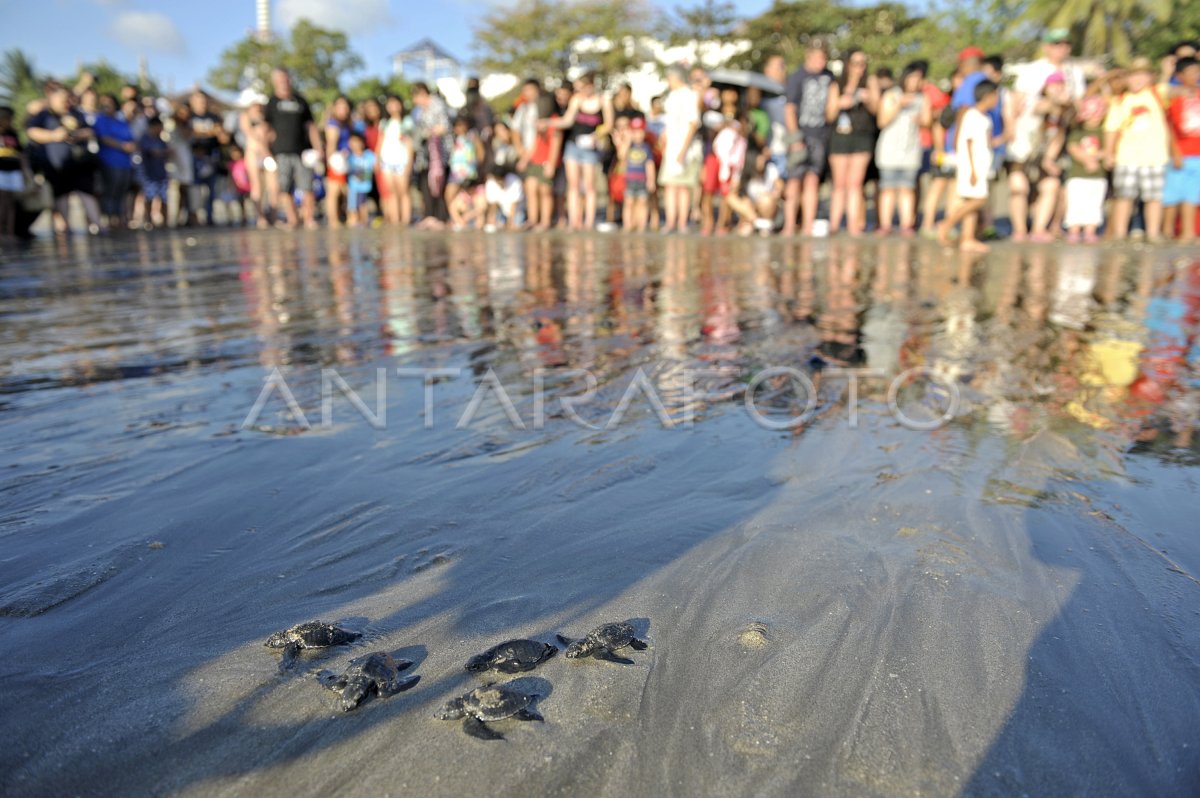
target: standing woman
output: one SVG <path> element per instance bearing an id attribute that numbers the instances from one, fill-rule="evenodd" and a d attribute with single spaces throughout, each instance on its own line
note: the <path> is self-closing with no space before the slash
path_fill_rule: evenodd
<path id="1" fill-rule="evenodd" d="M 557 120 L 546 124 L 566 131 L 564 160 L 567 183 L 567 207 L 570 226 L 573 230 L 590 229 L 594 226 L 597 203 L 596 189 L 601 163 L 597 130 L 603 125 L 606 130 L 612 130 L 614 116 L 611 101 L 597 93 L 594 73 L 587 73 L 575 81 L 575 91 L 563 116 Z M 583 208 L 579 207 L 581 192 L 583 197 Z"/>
<path id="2" fill-rule="evenodd" d="M 847 231 L 852 235 L 862 234 L 865 223 L 865 203 L 863 187 L 875 145 L 877 130 L 875 118 L 877 112 L 879 95 L 877 78 L 868 74 L 866 55 L 860 50 L 852 48 L 847 55 L 840 78 L 830 86 L 826 108 L 826 119 L 835 126 L 831 136 L 829 163 L 833 181 L 830 218 L 830 233 L 837 233 L 845 214 Z"/>
<path id="3" fill-rule="evenodd" d="M 349 140 L 352 129 L 352 109 L 347 97 L 340 95 L 333 101 L 325 128 L 325 151 L 328 155 L 325 188 L 326 215 L 329 226 L 335 228 L 341 226 L 340 213 L 341 202 L 347 193 Z"/>
<path id="4" fill-rule="evenodd" d="M 376 167 L 369 196 L 374 201 L 381 216 L 385 215 L 384 206 L 388 197 L 387 188 L 384 183 L 381 161 L 378 155 L 381 129 L 384 112 L 379 100 L 373 97 L 369 97 L 359 104 L 358 112 L 359 124 L 357 128 L 363 135 L 367 149 L 375 154 Z"/>
<path id="5" fill-rule="evenodd" d="M 265 159 L 271 154 L 265 122 L 265 98 L 258 96 L 252 98 L 239 116 L 239 129 L 242 135 L 244 158 L 250 189 L 250 196 L 255 212 L 257 226 L 262 230 L 270 225 L 266 209 L 275 207 L 274 171 L 268 172 L 265 168 Z"/>
<path id="6" fill-rule="evenodd" d="M 381 124 L 378 140 L 379 169 L 383 184 L 380 189 L 385 216 L 390 223 L 405 226 L 409 224 L 412 214 L 410 188 L 414 159 L 414 144 L 406 124 L 404 103 L 400 97 L 393 94 L 386 99 L 386 117 Z"/>
<path id="7" fill-rule="evenodd" d="M 899 84 L 882 94 L 877 119 L 880 131 L 876 147 L 875 158 L 879 174 L 878 222 L 880 234 L 890 233 L 894 213 L 899 207 L 900 233 L 907 238 L 913 234 L 916 217 L 916 187 L 922 159 L 920 129 L 931 125 L 932 115 L 930 99 L 922 90 L 924 75 L 920 66 L 914 63 L 905 67 Z"/>

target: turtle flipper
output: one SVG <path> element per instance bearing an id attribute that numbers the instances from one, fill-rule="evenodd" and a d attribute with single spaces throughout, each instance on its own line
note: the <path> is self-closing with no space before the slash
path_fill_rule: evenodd
<path id="1" fill-rule="evenodd" d="M 569 646 L 576 642 L 572 639 L 560 634 L 556 634 L 555 636 L 560 643 L 565 646 Z"/>
<path id="2" fill-rule="evenodd" d="M 413 675 L 405 678 L 398 678 L 385 684 L 381 684 L 377 685 L 380 696 L 388 696 L 411 689 L 420 681 L 420 675 Z"/>
<path id="3" fill-rule="evenodd" d="M 609 650 L 599 650 L 592 654 L 593 658 L 625 665 L 634 665 L 634 660 L 618 656 Z"/>
<path id="4" fill-rule="evenodd" d="M 463 730 L 469 735 L 478 739 L 485 740 L 497 740 L 504 739 L 503 735 L 489 728 L 484 722 L 473 716 L 468 715 L 464 720 L 463 725 Z"/>
<path id="5" fill-rule="evenodd" d="M 641 651 L 647 649 L 648 645 L 646 642 L 636 638 L 630 639 L 629 646 L 636 650 Z"/>
<path id="6" fill-rule="evenodd" d="M 292 667 L 299 655 L 302 645 L 298 642 L 289 642 L 283 649 L 279 667 L 280 672 L 286 671 Z"/>
<path id="7" fill-rule="evenodd" d="M 544 721 L 544 717 L 535 711 L 528 708 L 525 708 L 516 713 L 514 717 L 522 721 Z"/>
<path id="8" fill-rule="evenodd" d="M 336 690 L 340 690 L 345 686 L 346 682 L 345 678 L 327 669 L 323 669 L 316 674 L 319 683 L 330 689 Z"/>
<path id="9" fill-rule="evenodd" d="M 403 671 L 413 666 L 414 662 L 404 659 L 395 659 L 395 663 L 397 671 Z"/>

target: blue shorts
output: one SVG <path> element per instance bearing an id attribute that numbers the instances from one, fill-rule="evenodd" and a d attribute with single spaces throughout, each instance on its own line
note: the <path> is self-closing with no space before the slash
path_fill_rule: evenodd
<path id="1" fill-rule="evenodd" d="M 370 195 L 370 189 L 363 190 L 356 187 L 348 189 L 347 198 L 347 209 L 350 211 L 357 211 L 365 202 Z"/>
<path id="2" fill-rule="evenodd" d="M 1200 156 L 1184 157 L 1182 168 L 1177 170 L 1170 166 L 1167 168 L 1163 191 L 1163 206 L 1168 207 L 1176 206 L 1181 204 L 1200 205 Z"/>
<path id="3" fill-rule="evenodd" d="M 565 148 L 563 157 L 565 161 L 572 161 L 588 165 L 595 165 L 600 163 L 600 155 L 599 150 L 579 148 L 573 140 L 567 142 Z"/>
<path id="4" fill-rule="evenodd" d="M 786 153 L 777 153 L 770 156 L 770 163 L 774 165 L 781 179 L 785 181 L 787 180 L 787 157 Z"/>
<path id="5" fill-rule="evenodd" d="M 165 201 L 167 200 L 168 180 L 159 180 L 145 179 L 142 183 L 142 192 L 147 200 L 159 199 Z"/>

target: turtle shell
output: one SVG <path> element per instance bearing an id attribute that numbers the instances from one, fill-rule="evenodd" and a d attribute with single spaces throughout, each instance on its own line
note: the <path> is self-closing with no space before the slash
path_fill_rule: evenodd
<path id="1" fill-rule="evenodd" d="M 588 638 L 600 644 L 609 649 L 618 649 L 629 645 L 635 636 L 635 631 L 630 624 L 623 622 L 603 624 L 588 634 Z"/>
<path id="2" fill-rule="evenodd" d="M 480 687 L 463 696 L 463 707 L 467 713 L 483 721 L 494 721 L 513 716 L 530 705 L 535 697 L 518 691 L 500 684 L 492 684 Z"/>

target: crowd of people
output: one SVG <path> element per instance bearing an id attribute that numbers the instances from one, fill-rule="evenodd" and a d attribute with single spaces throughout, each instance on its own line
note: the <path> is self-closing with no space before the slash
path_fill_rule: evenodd
<path id="1" fill-rule="evenodd" d="M 64 233 L 71 196 L 78 196 L 92 233 L 216 222 L 219 204 L 225 223 L 295 226 L 388 224 L 438 229 L 613 229 L 670 233 L 793 235 L 860 234 L 927 236 L 969 251 L 987 251 L 982 240 L 995 235 L 992 194 L 1006 188 L 1011 240 L 1086 242 L 1126 239 L 1134 228 L 1148 240 L 1194 240 L 1200 195 L 1200 68 L 1194 43 L 1181 43 L 1157 65 L 1139 56 L 1122 68 L 1091 74 L 1072 58 L 1067 30 L 1049 30 L 1043 37 L 1042 54 L 1007 85 L 1003 59 L 971 46 L 959 52 L 953 73 L 938 84 L 925 61 L 910 62 L 897 76 L 858 49 L 843 53 L 835 76 L 825 42 L 810 40 L 801 65 L 790 73 L 781 55 L 767 59 L 761 79 L 721 84 L 700 67 L 669 66 L 665 92 L 640 109 L 628 84 L 602 88 L 594 73 L 552 83 L 528 79 L 508 113 L 498 114 L 480 94 L 478 79 L 467 82 L 464 106 L 454 110 L 425 83 L 412 86 L 411 105 L 395 95 L 357 103 L 340 96 L 318 113 L 293 87 L 287 71 L 274 69 L 268 95 L 246 92 L 242 106 L 222 116 L 202 90 L 175 102 L 144 96 L 130 84 L 118 96 L 97 93 L 87 77 L 73 88 L 50 80 L 44 97 L 28 106 L 22 137 L 11 108 L 0 108 L 0 237 L 20 232 L 19 216 L 46 208 Z"/>

